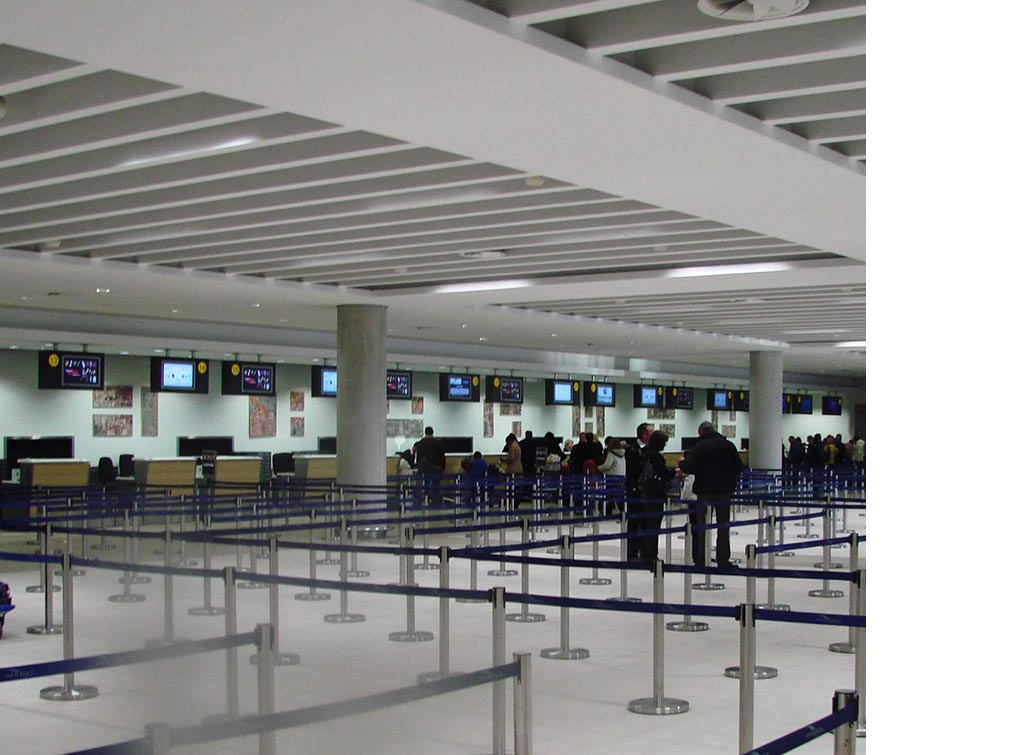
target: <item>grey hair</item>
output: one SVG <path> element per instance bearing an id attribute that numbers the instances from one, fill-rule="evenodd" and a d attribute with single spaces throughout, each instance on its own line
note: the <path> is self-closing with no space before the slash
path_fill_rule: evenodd
<path id="1" fill-rule="evenodd" d="M 698 430 L 698 435 L 702 434 L 706 431 L 717 432 L 716 428 L 713 422 L 708 421 L 704 421 L 699 425 Z"/>

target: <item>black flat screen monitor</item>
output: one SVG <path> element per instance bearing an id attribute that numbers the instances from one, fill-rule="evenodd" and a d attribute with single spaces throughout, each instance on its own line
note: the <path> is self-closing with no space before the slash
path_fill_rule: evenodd
<path id="1" fill-rule="evenodd" d="M 508 376 L 493 376 L 487 379 L 485 396 L 487 401 L 493 403 L 523 404 L 523 378 Z"/>
<path id="2" fill-rule="evenodd" d="M 584 406 L 609 407 L 614 407 L 616 404 L 616 394 L 615 385 L 611 383 L 600 383 L 592 382 L 586 384 L 584 388 L 583 397 Z"/>
<path id="3" fill-rule="evenodd" d="M 749 450 L 749 445 L 750 441 L 749 437 L 741 437 L 740 450 Z"/>
<path id="4" fill-rule="evenodd" d="M 744 412 L 749 412 L 750 396 L 749 391 L 743 390 L 734 391 L 733 408 L 734 410 Z"/>
<path id="5" fill-rule="evenodd" d="M 275 366 L 260 363 L 226 362 L 222 364 L 222 395 L 276 395 L 275 372 Z"/>
<path id="6" fill-rule="evenodd" d="M 734 391 L 727 389 L 708 389 L 707 394 L 707 410 L 733 410 Z"/>
<path id="7" fill-rule="evenodd" d="M 104 387 L 104 358 L 102 354 L 71 353 L 51 351 L 41 351 L 38 355 L 38 389 L 100 389 Z"/>
<path id="8" fill-rule="evenodd" d="M 159 357 L 151 357 L 150 362 L 150 382 L 151 390 L 158 392 L 192 393 L 205 394 L 209 393 L 209 365 L 208 360 L 183 358 Z"/>
<path id="9" fill-rule="evenodd" d="M 803 394 L 799 395 L 791 395 L 791 414 L 799 414 L 808 415 L 813 414 L 813 397 L 810 395 Z"/>
<path id="10" fill-rule="evenodd" d="M 337 396 L 337 387 L 338 373 L 337 368 L 317 365 L 313 365 L 311 369 L 311 393 L 312 397 L 327 397 L 332 398 Z"/>
<path id="11" fill-rule="evenodd" d="M 578 405 L 579 401 L 580 385 L 578 381 L 555 379 L 545 379 L 545 405 Z"/>
<path id="12" fill-rule="evenodd" d="M 11 475 L 14 469 L 18 468 L 20 460 L 26 458 L 52 459 L 57 458 L 74 458 L 74 436 L 25 437 L 7 436 L 4 440 L 4 457 L 6 462 L 7 474 Z"/>
<path id="13" fill-rule="evenodd" d="M 670 409 L 678 409 L 693 410 L 693 389 L 689 387 L 682 387 L 674 386 L 666 389 L 665 394 L 665 408 Z"/>
<path id="14" fill-rule="evenodd" d="M 702 439 L 698 436 L 696 437 L 681 437 L 681 450 L 685 451 L 690 449 L 698 442 Z"/>
<path id="15" fill-rule="evenodd" d="M 453 453 L 473 453 L 473 437 L 439 437 L 443 449 L 446 454 Z"/>
<path id="16" fill-rule="evenodd" d="M 450 374 L 442 373 L 439 377 L 439 400 L 453 402 L 478 402 L 480 397 L 480 380 L 478 375 L 460 374 Z"/>
<path id="17" fill-rule="evenodd" d="M 663 408 L 664 404 L 664 390 L 662 386 L 648 385 L 633 385 L 633 396 L 634 408 Z"/>
<path id="18" fill-rule="evenodd" d="M 181 457 L 201 457 L 207 452 L 213 452 L 219 455 L 229 455 L 233 453 L 233 436 L 177 436 L 177 455 Z"/>
<path id="19" fill-rule="evenodd" d="M 387 370 L 386 387 L 386 397 L 389 399 L 411 399 L 412 395 L 412 375 L 411 371 L 394 370 Z"/>
<path id="20" fill-rule="evenodd" d="M 822 415 L 833 416 L 842 416 L 842 398 L 838 396 L 822 396 Z"/>
<path id="21" fill-rule="evenodd" d="M 791 414 L 791 398 L 790 394 L 783 394 L 782 399 L 782 414 Z"/>
<path id="22" fill-rule="evenodd" d="M 319 436 L 317 448 L 319 454 L 337 454 L 337 440 L 336 436 Z"/>

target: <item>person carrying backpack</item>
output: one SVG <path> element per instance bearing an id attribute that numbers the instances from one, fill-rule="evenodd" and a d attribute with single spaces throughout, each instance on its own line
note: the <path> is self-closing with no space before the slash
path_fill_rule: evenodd
<path id="1" fill-rule="evenodd" d="M 645 532 L 639 538 L 639 559 L 653 568 L 654 561 L 658 556 L 659 534 L 670 482 L 675 476 L 674 470 L 668 469 L 662 452 L 667 444 L 668 435 L 660 430 L 650 434 L 648 444 L 641 454 L 642 460 L 637 480 L 638 497 L 633 510 L 644 514 L 637 518 L 638 530 Z"/>

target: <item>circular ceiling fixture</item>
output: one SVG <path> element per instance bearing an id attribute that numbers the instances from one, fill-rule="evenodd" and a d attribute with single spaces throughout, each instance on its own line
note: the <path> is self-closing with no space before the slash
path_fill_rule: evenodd
<path id="1" fill-rule="evenodd" d="M 705 14 L 718 19 L 730 21 L 745 22 L 771 20 L 791 16 L 801 12 L 807 8 L 810 0 L 698 0 L 698 9 Z"/>
<path id="2" fill-rule="evenodd" d="M 505 250 L 485 250 L 481 251 L 469 251 L 460 253 L 461 258 L 477 261 L 482 261 L 495 260 L 505 258 L 509 253 Z"/>

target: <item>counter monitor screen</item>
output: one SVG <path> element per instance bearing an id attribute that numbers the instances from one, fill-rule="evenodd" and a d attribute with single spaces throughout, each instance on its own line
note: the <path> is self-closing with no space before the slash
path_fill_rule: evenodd
<path id="1" fill-rule="evenodd" d="M 464 402 L 474 402 L 479 401 L 479 379 L 478 375 L 458 374 L 446 374 L 442 373 L 439 377 L 440 381 L 439 390 L 439 399 L 443 401 Z"/>
<path id="2" fill-rule="evenodd" d="M 615 406 L 615 389 L 613 384 L 598 384 L 596 388 L 596 406 Z"/>
<path id="3" fill-rule="evenodd" d="M 246 394 L 269 395 L 274 394 L 274 367 L 270 366 L 248 365 L 243 365 L 241 377 L 241 391 Z"/>
<path id="4" fill-rule="evenodd" d="M 311 393 L 312 397 L 324 397 L 333 398 L 337 396 L 338 376 L 338 372 L 336 367 L 332 367 L 313 365 L 311 368 Z"/>
<path id="5" fill-rule="evenodd" d="M 504 376 L 491 376 L 486 379 L 486 400 L 495 403 L 523 404 L 523 379 L 518 377 Z"/>
<path id="6" fill-rule="evenodd" d="M 545 405 L 574 405 L 578 404 L 579 383 L 570 380 L 550 379 L 545 379 Z"/>
<path id="7" fill-rule="evenodd" d="M 822 415 L 841 416 L 842 414 L 842 398 L 838 396 L 824 396 L 822 399 Z"/>
<path id="8" fill-rule="evenodd" d="M 386 381 L 386 398 L 409 399 L 412 395 L 411 389 L 412 375 L 409 371 L 388 370 Z"/>
<path id="9" fill-rule="evenodd" d="M 189 391 L 195 388 L 195 364 L 190 361 L 181 361 L 163 360 L 161 366 L 161 373 L 160 386 L 162 390 L 178 390 Z"/>
<path id="10" fill-rule="evenodd" d="M 634 385 L 633 390 L 633 402 L 634 408 L 662 408 L 664 391 L 661 387 L 653 385 Z"/>
<path id="11" fill-rule="evenodd" d="M 803 414 L 808 415 L 813 414 L 813 398 L 809 395 L 793 395 L 791 398 L 791 413 L 796 414 Z"/>
<path id="12" fill-rule="evenodd" d="M 693 410 L 693 388 L 689 387 L 673 387 L 666 389 L 666 395 L 665 408 L 672 409 L 680 409 Z"/>
<path id="13" fill-rule="evenodd" d="M 724 389 L 709 389 L 707 396 L 707 410 L 732 410 L 732 391 Z"/>

